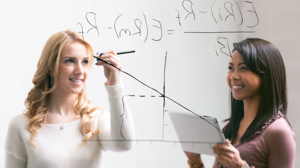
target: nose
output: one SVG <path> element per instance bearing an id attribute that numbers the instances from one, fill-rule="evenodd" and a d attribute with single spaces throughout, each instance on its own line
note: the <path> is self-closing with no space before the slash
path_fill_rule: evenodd
<path id="1" fill-rule="evenodd" d="M 239 80 L 240 78 L 240 77 L 239 73 L 235 70 L 236 71 L 233 71 L 230 77 L 231 80 Z"/>
<path id="2" fill-rule="evenodd" d="M 77 63 L 75 69 L 75 75 L 78 75 L 76 76 L 81 75 L 83 74 L 83 68 L 81 63 Z"/>

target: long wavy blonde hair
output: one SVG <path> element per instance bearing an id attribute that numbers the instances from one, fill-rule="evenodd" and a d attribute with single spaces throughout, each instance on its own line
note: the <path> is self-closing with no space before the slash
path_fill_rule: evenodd
<path id="1" fill-rule="evenodd" d="M 50 37 L 46 43 L 44 47 L 40 58 L 37 66 L 37 70 L 34 76 L 32 81 L 34 86 L 30 91 L 25 101 L 25 105 L 26 109 L 24 113 L 29 119 L 29 129 L 32 134 L 30 138 L 31 143 L 36 146 L 33 140 L 42 129 L 42 124 L 45 120 L 46 115 L 48 110 L 48 102 L 49 96 L 55 89 L 57 85 L 57 82 L 53 82 L 51 85 L 51 77 L 49 74 L 50 70 L 52 73 L 53 81 L 57 81 L 59 72 L 59 66 L 61 54 L 63 47 L 72 42 L 78 42 L 82 44 L 86 47 L 88 51 L 90 56 L 89 67 L 90 69 L 93 62 L 93 50 L 90 44 L 84 40 L 82 38 L 78 33 L 73 31 L 68 30 L 66 31 L 58 32 Z M 93 117 L 89 114 L 92 114 L 95 110 L 100 108 L 103 113 L 103 110 L 99 107 L 92 107 L 91 102 L 87 97 L 86 92 L 85 85 L 82 90 L 78 95 L 72 107 L 77 115 L 81 117 L 81 130 L 84 136 L 83 140 L 87 140 L 91 138 L 92 135 L 99 132 L 99 130 L 93 130 L 92 126 L 93 124 Z M 38 129 L 35 128 L 37 125 Z"/>

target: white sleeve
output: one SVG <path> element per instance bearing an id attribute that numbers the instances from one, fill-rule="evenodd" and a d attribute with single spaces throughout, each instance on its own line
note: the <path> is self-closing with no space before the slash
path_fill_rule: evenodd
<path id="1" fill-rule="evenodd" d="M 20 134 L 20 132 L 22 129 L 22 127 L 24 127 L 23 129 L 27 128 L 27 127 L 23 125 L 23 126 L 19 124 L 25 123 L 21 121 L 27 118 L 24 117 L 26 116 L 20 116 L 24 114 L 22 114 L 16 116 L 12 119 L 8 128 L 5 145 L 5 168 L 26 168 L 27 160 L 27 155 L 24 143 Z"/>
<path id="2" fill-rule="evenodd" d="M 106 89 L 108 93 L 108 97 L 110 108 L 110 112 L 104 112 L 100 117 L 98 124 L 98 128 L 100 128 L 99 138 L 99 142 L 100 142 L 103 150 L 122 151 L 131 149 L 133 142 L 130 140 L 134 139 L 134 132 L 132 123 L 132 119 L 126 101 L 126 97 L 124 93 L 121 81 L 118 85 L 110 86 L 105 85 Z"/>

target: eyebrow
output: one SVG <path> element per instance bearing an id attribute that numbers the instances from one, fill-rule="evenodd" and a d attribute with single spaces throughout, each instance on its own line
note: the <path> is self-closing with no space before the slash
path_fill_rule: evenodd
<path id="1" fill-rule="evenodd" d="M 245 62 L 242 62 L 238 64 L 239 66 L 243 64 L 245 64 Z M 229 62 L 230 65 L 235 65 L 233 63 Z"/>
<path id="2" fill-rule="evenodd" d="M 63 59 L 78 59 L 76 57 L 66 56 L 66 57 L 61 58 Z M 89 57 L 85 57 L 82 59 L 89 59 Z"/>

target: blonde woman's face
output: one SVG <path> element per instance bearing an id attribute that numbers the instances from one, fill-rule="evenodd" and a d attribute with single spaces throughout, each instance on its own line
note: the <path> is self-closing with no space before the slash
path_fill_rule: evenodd
<path id="1" fill-rule="evenodd" d="M 71 42 L 71 43 L 63 47 L 61 54 L 60 62 L 59 67 L 59 73 L 56 90 L 64 94 L 78 94 L 83 88 L 87 78 L 89 71 L 89 57 L 87 48 L 82 44 L 78 42 Z"/>

